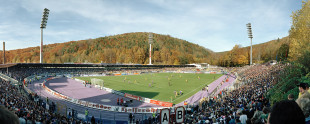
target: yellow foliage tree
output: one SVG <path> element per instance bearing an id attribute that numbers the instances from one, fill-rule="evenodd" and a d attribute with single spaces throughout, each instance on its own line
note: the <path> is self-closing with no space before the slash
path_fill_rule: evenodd
<path id="1" fill-rule="evenodd" d="M 310 1 L 308 0 L 307 1 L 303 1 L 302 8 L 303 9 L 298 10 L 291 15 L 292 19 L 292 25 L 290 31 L 289 30 L 290 44 L 289 59 L 292 61 L 296 60 L 299 57 L 306 51 L 310 51 Z"/>

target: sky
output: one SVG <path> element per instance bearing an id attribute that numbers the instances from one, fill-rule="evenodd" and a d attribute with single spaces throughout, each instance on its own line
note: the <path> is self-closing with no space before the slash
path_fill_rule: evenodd
<path id="1" fill-rule="evenodd" d="M 250 45 L 250 40 L 247 33 L 246 24 L 251 22 L 253 35 L 253 45 L 288 36 L 288 32 L 291 26 L 291 19 L 290 15 L 295 11 L 301 9 L 302 0 L 0 0 L 0 42 L 6 41 L 6 50 L 20 49 L 30 47 L 40 46 L 41 34 L 40 26 L 44 8 L 48 8 L 50 11 L 46 27 L 43 31 L 44 44 L 61 43 L 71 41 L 75 41 L 133 32 L 151 32 L 159 34 L 168 35 L 194 43 L 209 49 L 215 52 L 219 52 L 231 50 L 236 43 L 244 47 Z"/>

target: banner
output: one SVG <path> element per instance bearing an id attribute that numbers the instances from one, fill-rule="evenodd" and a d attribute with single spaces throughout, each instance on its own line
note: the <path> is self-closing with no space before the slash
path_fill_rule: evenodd
<path id="1" fill-rule="evenodd" d="M 150 103 L 152 104 L 161 105 L 159 106 L 168 107 L 172 107 L 173 105 L 173 103 L 160 101 L 156 100 L 152 100 L 151 98 Z"/>
<path id="2" fill-rule="evenodd" d="M 133 99 L 140 101 L 142 101 L 142 97 L 130 94 L 126 93 L 125 93 L 124 97 L 130 98 Z"/>

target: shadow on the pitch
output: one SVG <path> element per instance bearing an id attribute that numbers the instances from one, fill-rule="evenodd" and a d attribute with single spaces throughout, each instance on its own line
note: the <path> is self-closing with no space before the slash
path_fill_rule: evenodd
<path id="1" fill-rule="evenodd" d="M 121 100 L 120 99 L 122 98 L 123 100 L 128 102 L 127 107 L 137 107 L 141 106 L 146 107 L 152 107 L 157 106 L 149 103 L 146 103 L 132 99 L 123 96 L 115 95 L 117 94 L 108 93 L 106 94 L 104 94 L 90 97 L 79 99 L 82 100 L 91 102 L 96 103 L 107 105 L 118 106 L 122 106 L 117 104 L 117 99 Z M 150 95 L 155 96 L 160 93 L 148 92 L 139 92 L 141 94 L 143 93 L 148 94 Z M 124 91 L 124 90 L 120 92 L 124 92 L 132 94 L 134 92 L 132 91 Z M 136 91 L 137 94 L 138 91 Z M 134 95 L 136 95 L 135 93 Z M 129 102 L 130 101 L 132 102 Z"/>
<path id="2" fill-rule="evenodd" d="M 159 92 L 144 92 L 138 91 L 124 90 L 120 90 L 120 92 L 126 93 L 138 96 L 149 98 L 153 98 L 159 94 Z"/>

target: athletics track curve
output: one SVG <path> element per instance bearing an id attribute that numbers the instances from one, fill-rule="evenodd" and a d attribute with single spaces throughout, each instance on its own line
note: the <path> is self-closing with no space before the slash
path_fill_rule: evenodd
<path id="1" fill-rule="evenodd" d="M 62 94 L 76 99 L 80 99 L 86 101 L 97 103 L 108 105 L 117 106 L 116 102 L 117 98 L 124 98 L 124 100 L 129 100 L 129 98 L 122 97 L 118 95 L 106 92 L 97 88 L 92 87 L 92 88 L 85 87 L 82 83 L 72 79 L 63 77 L 64 78 L 58 78 L 48 81 L 45 85 L 51 89 L 58 92 Z M 52 95 L 43 89 L 40 84 L 44 81 L 42 79 L 28 85 L 28 88 L 33 91 L 45 98 L 47 97 L 52 101 L 67 105 L 67 107 L 72 108 L 76 110 L 80 113 L 84 113 L 86 107 L 82 106 L 69 102 L 63 100 Z M 109 119 L 128 121 L 128 113 L 115 112 L 107 111 L 101 111 L 97 109 L 88 108 L 90 116 L 94 115 L 96 118 Z M 205 91 L 200 91 L 196 93 L 196 94 L 185 100 L 188 104 L 192 104 L 196 102 L 200 99 L 207 96 L 225 79 L 226 75 L 224 75 L 219 78 L 210 84 L 209 85 L 209 92 Z M 144 103 L 133 99 L 133 104 L 129 105 L 129 107 L 160 107 L 160 106 L 148 103 Z M 219 88 L 222 89 L 230 85 L 235 79 L 229 75 L 229 80 Z M 184 102 L 178 104 L 175 106 L 182 106 Z M 136 118 L 143 118 L 143 114 L 140 116 L 136 116 Z M 144 114 L 144 115 L 151 116 L 151 114 Z"/>

